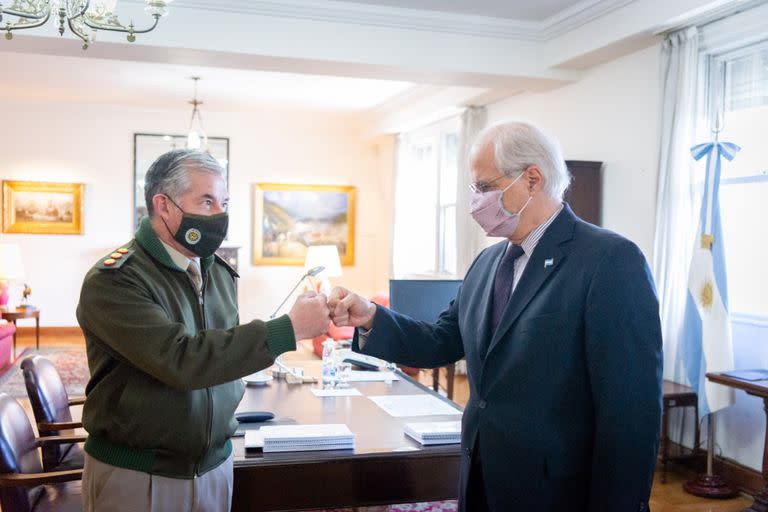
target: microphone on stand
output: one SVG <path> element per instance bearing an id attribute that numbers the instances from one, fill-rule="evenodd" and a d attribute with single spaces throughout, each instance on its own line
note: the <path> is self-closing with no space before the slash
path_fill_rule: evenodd
<path id="1" fill-rule="evenodd" d="M 269 318 L 274 319 L 277 314 L 282 307 L 285 303 L 291 296 L 298 287 L 305 279 L 309 277 L 313 277 L 319 274 L 325 270 L 325 266 L 318 266 L 308 270 L 305 274 L 303 274 L 296 284 L 289 293 L 272 314 Z"/>
<path id="2" fill-rule="evenodd" d="M 313 277 L 319 274 L 325 270 L 325 266 L 318 266 L 310 269 L 302 275 L 296 284 L 285 298 L 270 316 L 270 319 L 274 319 L 287 300 L 291 297 L 300 284 L 304 281 L 304 279 Z M 303 374 L 297 374 L 294 369 L 290 368 L 282 362 L 282 355 L 276 357 L 275 364 L 285 372 L 296 379 L 299 383 L 303 381 Z"/>

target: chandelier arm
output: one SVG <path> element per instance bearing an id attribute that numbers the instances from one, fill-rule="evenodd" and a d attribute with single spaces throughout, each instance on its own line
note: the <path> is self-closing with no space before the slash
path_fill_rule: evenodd
<path id="1" fill-rule="evenodd" d="M 87 36 L 79 32 L 75 26 L 73 22 L 73 19 L 68 19 L 68 24 L 71 31 L 74 34 L 84 42 L 86 46 L 90 44 L 90 42 Z"/>
<path id="2" fill-rule="evenodd" d="M 207 136 L 202 119 L 202 115 L 198 109 L 197 113 L 199 125 L 202 132 L 202 136 L 207 140 Z"/>
<path id="3" fill-rule="evenodd" d="M 21 30 L 25 29 L 34 28 L 44 25 L 48 21 L 50 17 L 50 9 L 46 16 L 38 21 L 34 23 L 26 24 L 18 26 L 12 25 L 8 22 L 5 27 L 0 27 L 0 30 L 7 31 Z M 9 14 L 6 10 L 2 14 Z"/>
<path id="4" fill-rule="evenodd" d="M 101 30 L 123 33 L 138 34 L 147 33 L 155 29 L 159 22 L 160 16 L 158 15 L 152 15 L 154 18 L 154 23 L 146 29 L 137 29 L 129 27 L 118 27 L 106 25 L 103 25 L 89 21 L 87 17 L 83 18 L 84 23 L 91 28 Z"/>
<path id="5" fill-rule="evenodd" d="M 191 131 L 194 125 L 194 120 L 197 113 L 199 117 L 199 112 L 196 103 L 193 103 L 193 110 L 192 112 L 188 131 Z"/>
<path id="6" fill-rule="evenodd" d="M 51 4 L 50 1 L 47 5 L 47 10 L 38 14 L 39 13 L 33 13 L 22 11 L 18 11 L 8 8 L 0 8 L 0 14 L 13 16 L 21 18 L 30 19 L 37 19 L 39 20 L 44 18 L 45 20 L 49 19 L 51 11 Z"/>

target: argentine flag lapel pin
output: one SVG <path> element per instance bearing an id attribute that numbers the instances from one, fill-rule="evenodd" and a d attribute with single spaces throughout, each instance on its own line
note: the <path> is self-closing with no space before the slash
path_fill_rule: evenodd
<path id="1" fill-rule="evenodd" d="M 545 269 L 553 266 L 554 262 L 554 258 L 549 258 L 544 260 L 544 267 Z"/>

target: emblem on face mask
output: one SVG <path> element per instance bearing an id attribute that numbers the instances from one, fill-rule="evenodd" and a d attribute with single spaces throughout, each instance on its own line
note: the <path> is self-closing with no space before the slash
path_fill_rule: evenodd
<path id="1" fill-rule="evenodd" d="M 185 239 L 188 243 L 193 245 L 198 243 L 201 238 L 201 233 L 198 229 L 192 228 L 187 230 L 185 234 Z"/>

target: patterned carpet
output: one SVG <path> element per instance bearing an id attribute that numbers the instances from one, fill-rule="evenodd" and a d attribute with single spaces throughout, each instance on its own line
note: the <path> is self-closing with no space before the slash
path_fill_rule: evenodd
<path id="1" fill-rule="evenodd" d="M 38 354 L 48 358 L 57 369 L 70 396 L 78 396 L 83 394 L 89 378 L 85 349 L 77 347 L 42 347 L 38 350 L 27 349 L 19 355 L 13 365 L 0 376 L 0 392 L 5 392 L 15 398 L 25 398 L 27 395 L 20 364 L 25 357 Z"/>

